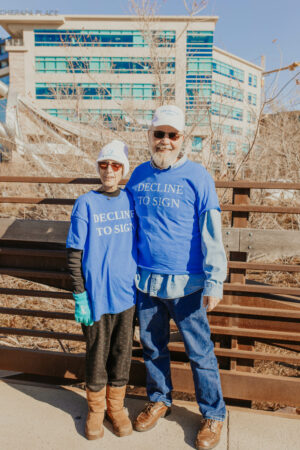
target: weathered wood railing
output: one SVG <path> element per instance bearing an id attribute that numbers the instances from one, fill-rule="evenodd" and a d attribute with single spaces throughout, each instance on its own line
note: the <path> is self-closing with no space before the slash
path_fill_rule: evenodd
<path id="1" fill-rule="evenodd" d="M 232 399 L 266 401 L 273 401 L 293 405 L 300 405 L 300 381 L 295 378 L 254 373 L 253 362 L 263 360 L 298 366 L 300 359 L 297 353 L 300 348 L 300 288 L 262 284 L 247 279 L 247 271 L 263 271 L 300 272 L 300 266 L 296 264 L 281 264 L 254 262 L 247 262 L 247 255 L 258 247 L 267 255 L 277 246 L 281 252 L 300 254 L 300 232 L 288 230 L 263 230 L 247 228 L 249 213 L 259 213 L 300 214 L 300 206 L 251 205 L 251 189 L 300 190 L 300 183 L 261 183 L 241 181 L 231 182 L 215 182 L 218 189 L 232 189 L 232 203 L 221 205 L 222 211 L 231 212 L 231 226 L 223 230 L 224 245 L 229 252 L 229 275 L 224 287 L 224 300 L 209 316 L 212 335 L 221 372 L 222 383 L 225 397 Z M 48 291 L 0 287 L 0 296 L 11 295 L 18 297 L 43 297 L 63 300 L 72 298 L 70 280 L 66 268 L 66 253 L 64 245 L 69 224 L 63 221 L 27 220 L 3 218 L 0 222 L 0 273 L 62 289 L 63 291 Z M 49 351 L 41 351 L 1 346 L 0 351 L 0 369 L 12 370 L 35 374 L 78 379 L 84 379 L 84 355 Z M 174 390 L 193 393 L 193 382 L 182 342 L 178 338 L 175 325 L 171 323 L 172 337 L 170 345 Z M 71 341 L 83 341 L 83 335 L 74 333 L 56 332 L 46 329 L 14 328 L 0 326 L 0 334 L 7 335 L 39 337 Z M 65 312 L 0 307 L 0 314 L 73 321 L 73 314 Z M 0 177 L 0 183 L 22 183 L 77 184 L 94 185 L 98 183 L 98 179 Z M 73 205 L 74 198 L 23 197 L 1 196 L 0 200 L 2 204 L 51 205 Z M 146 383 L 141 351 L 137 341 L 134 345 L 130 383 L 140 385 Z M 293 351 L 293 353 L 274 353 L 270 351 L 255 351 L 254 342 L 261 342 Z"/>

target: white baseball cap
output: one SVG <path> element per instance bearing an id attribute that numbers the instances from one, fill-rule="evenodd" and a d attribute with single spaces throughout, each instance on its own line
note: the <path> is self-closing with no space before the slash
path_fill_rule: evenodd
<path id="1" fill-rule="evenodd" d="M 97 171 L 99 172 L 98 162 L 102 161 L 111 160 L 115 161 L 123 165 L 123 174 L 124 178 L 128 173 L 129 171 L 128 150 L 128 146 L 123 142 L 118 140 L 114 140 L 104 146 L 101 150 L 96 161 Z"/>
<path id="2" fill-rule="evenodd" d="M 163 125 L 167 125 L 173 127 L 178 131 L 183 133 L 185 125 L 185 120 L 183 111 L 178 107 L 174 105 L 164 105 L 157 108 L 155 112 L 151 123 L 152 127 L 162 126 Z"/>

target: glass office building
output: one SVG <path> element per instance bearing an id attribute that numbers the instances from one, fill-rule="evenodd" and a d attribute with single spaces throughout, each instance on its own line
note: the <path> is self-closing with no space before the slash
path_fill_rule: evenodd
<path id="1" fill-rule="evenodd" d="M 8 53 L 5 47 L 6 39 L 0 39 L 0 81 L 8 85 L 9 83 L 9 74 Z M 0 122 L 6 122 L 6 111 L 7 99 L 0 99 Z M 0 142 L 0 163 L 9 160 L 11 156 L 7 149 Z"/>
<path id="2" fill-rule="evenodd" d="M 5 48 L 5 44 L 6 40 L 4 39 L 0 39 L 0 81 L 1 81 L 8 85 L 9 83 L 9 72 L 8 57 L 8 53 Z M 6 99 L 2 99 L 1 101 L 0 99 L 0 120 L 1 122 L 5 122 Z"/>
<path id="3" fill-rule="evenodd" d="M 226 140 L 226 151 L 229 158 L 233 158 L 238 142 L 245 149 L 250 138 L 254 133 L 260 105 L 262 68 L 214 46 L 214 32 L 218 18 L 209 16 L 188 18 L 183 16 L 163 16 L 143 27 L 141 21 L 132 16 L 21 16 L 9 16 L 1 15 L 0 23 L 11 36 L 7 49 L 10 55 L 11 86 L 21 94 L 30 97 L 38 107 L 55 117 L 69 121 L 89 122 L 100 118 L 105 126 L 113 128 L 118 120 L 122 127 L 131 131 L 139 126 L 146 128 L 156 107 L 162 103 L 175 103 L 186 111 L 186 124 L 192 132 L 191 151 L 200 158 L 208 137 L 214 134 L 213 147 L 225 149 L 220 137 Z"/>

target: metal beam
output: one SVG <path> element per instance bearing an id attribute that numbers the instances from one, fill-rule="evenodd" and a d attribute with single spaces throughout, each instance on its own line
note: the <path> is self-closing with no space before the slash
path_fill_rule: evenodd
<path id="1" fill-rule="evenodd" d="M 41 177 L 24 177 L 4 176 L 0 176 L 0 182 L 32 183 L 43 183 L 66 184 L 99 184 L 99 178 L 95 177 L 85 178 Z M 300 183 L 267 182 L 247 181 L 241 180 L 236 181 L 216 181 L 215 184 L 217 188 L 232 188 L 275 189 L 281 189 L 300 190 Z M 126 184 L 129 179 L 123 179 L 120 184 Z"/>
<path id="2" fill-rule="evenodd" d="M 300 272 L 300 265 L 282 264 L 274 264 L 254 262 L 242 262 L 228 261 L 228 268 L 240 268 L 249 270 L 270 271 L 295 272 Z M 244 242 L 241 248 L 245 248 L 246 244 Z M 299 233 L 299 240 L 300 238 L 300 231 L 295 233 Z M 292 243 L 294 243 L 294 239 L 292 239 Z M 294 234 L 292 238 L 296 237 Z M 299 247 L 300 250 L 300 244 Z M 268 230 L 263 230 L 266 231 Z"/>
<path id="3" fill-rule="evenodd" d="M 247 400 L 268 401 L 273 401 L 283 403 L 289 405 L 299 405 L 300 399 L 300 381 L 295 378 L 274 376 L 270 375 L 266 376 L 257 374 L 220 370 L 223 392 L 225 397 L 230 398 Z M 56 352 L 36 351 L 24 349 L 0 348 L 0 368 L 3 370 L 10 370 L 27 373 L 79 380 L 84 380 L 84 371 L 85 359 L 83 354 L 68 354 Z M 174 390 L 189 393 L 194 393 L 194 386 L 192 374 L 189 364 L 183 363 L 171 363 L 171 371 Z M 145 386 L 146 374 L 144 364 L 142 358 L 133 358 L 131 367 L 129 383 L 139 386 Z"/>
<path id="4" fill-rule="evenodd" d="M 227 204 L 225 205 L 220 205 L 220 207 L 222 211 L 242 212 L 246 212 L 269 213 L 292 214 L 300 214 L 300 208 L 296 207 L 282 207 L 278 206 L 260 205 L 241 205 L 243 204 L 237 205 Z"/>
<path id="5" fill-rule="evenodd" d="M 22 297 L 33 297 L 61 299 L 69 300 L 73 300 L 73 298 L 72 293 L 68 292 L 46 291 L 37 290 L 23 289 L 4 288 L 0 288 L 0 295 L 12 295 Z"/>
<path id="6" fill-rule="evenodd" d="M 300 296 L 300 288 L 287 288 L 275 286 L 262 285 L 238 284 L 224 283 L 224 291 L 228 292 L 229 291 L 236 292 L 259 293 L 273 294 L 284 295 L 289 295 Z"/>
<path id="7" fill-rule="evenodd" d="M 0 334 L 9 335 L 28 336 L 62 340 L 79 341 L 84 341 L 85 339 L 82 334 L 59 332 L 40 330 L 26 329 L 16 328 L 4 327 L 0 327 Z"/>
<path id="8" fill-rule="evenodd" d="M 12 315 L 16 316 L 20 316 L 35 317 L 52 319 L 67 320 L 74 320 L 74 313 L 70 313 L 53 311 L 47 311 L 30 309 L 10 308 L 4 307 L 0 307 L 0 314 Z"/>
<path id="9" fill-rule="evenodd" d="M 270 361 L 283 362 L 288 364 L 299 365 L 300 363 L 300 356 L 287 356 L 281 353 L 271 353 L 252 351 L 243 350 L 226 348 L 215 347 L 214 350 L 215 355 L 220 357 L 233 358 L 246 359 L 259 360 Z M 168 346 L 171 353 L 182 354 L 186 354 L 184 344 L 183 342 L 171 342 Z M 141 350 L 141 347 L 137 349 L 137 350 Z M 172 359 L 176 361 L 176 358 L 172 358 Z"/>
<path id="10" fill-rule="evenodd" d="M 21 348 L 14 348 L 0 347 L 0 368 L 3 370 L 9 370 L 13 371 L 60 378 L 66 378 L 82 380 L 84 379 L 84 368 L 85 356 L 82 354 L 68 354 L 60 352 L 43 351 L 39 351 Z"/>
<path id="11" fill-rule="evenodd" d="M 265 316 L 271 318 L 278 318 L 283 319 L 281 318 L 291 319 L 295 321 L 300 320 L 300 310 L 294 310 L 274 308 L 261 307 L 257 307 L 238 305 L 228 305 L 221 302 L 214 310 L 209 313 L 209 315 L 213 315 L 219 313 L 227 313 L 231 315 L 246 315 L 255 316 L 257 319 L 261 316 Z"/>

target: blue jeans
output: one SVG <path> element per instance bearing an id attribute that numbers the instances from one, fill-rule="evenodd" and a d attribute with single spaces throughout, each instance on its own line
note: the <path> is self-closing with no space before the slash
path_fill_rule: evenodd
<path id="1" fill-rule="evenodd" d="M 213 351 L 214 347 L 210 337 L 210 331 L 205 309 L 202 305 L 202 289 L 187 296 L 170 300 L 152 297 L 138 290 L 137 308 L 140 326 L 140 335 L 143 348 L 143 354 L 147 372 L 147 391 L 150 401 L 156 402 L 161 401 L 170 406 L 172 402 L 172 387 L 170 365 L 170 356 L 168 347 L 170 331 L 169 324 L 170 317 L 174 320 L 182 336 L 186 352 L 189 358 L 193 375 L 196 397 L 199 408 L 204 418 L 224 421 L 226 413 L 225 404 L 223 398 L 217 361 Z"/>

